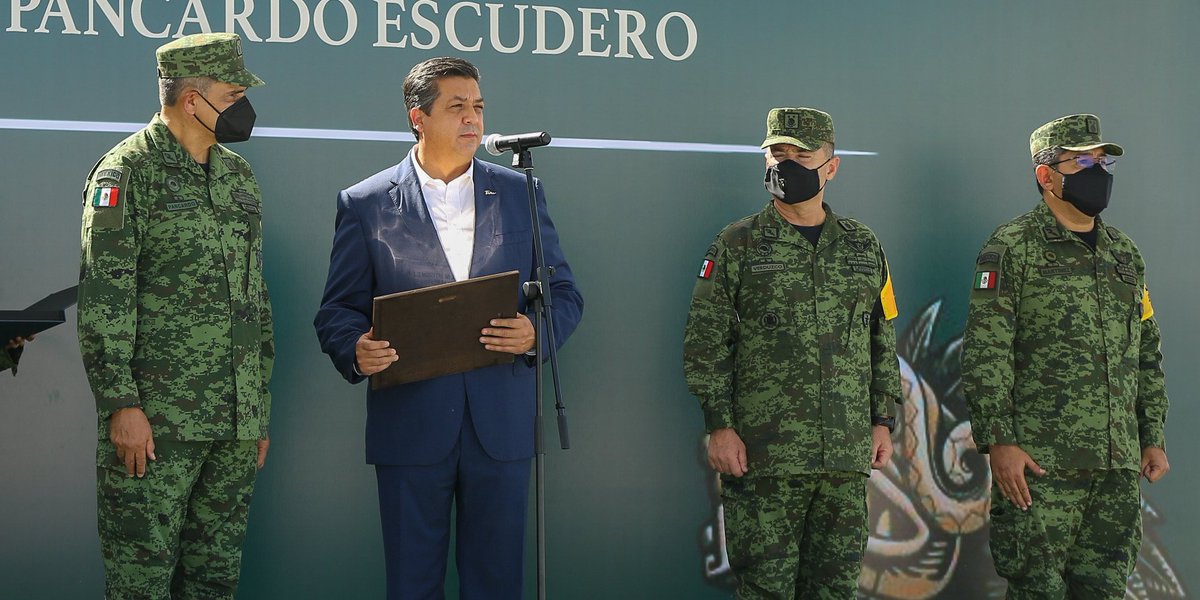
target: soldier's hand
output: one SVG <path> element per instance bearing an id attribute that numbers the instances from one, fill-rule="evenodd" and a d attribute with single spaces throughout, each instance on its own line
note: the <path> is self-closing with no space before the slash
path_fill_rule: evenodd
<path id="1" fill-rule="evenodd" d="M 887 427 L 882 425 L 872 426 L 872 446 L 870 459 L 872 469 L 881 469 L 887 465 L 893 453 L 893 446 L 891 437 L 891 433 Z"/>
<path id="2" fill-rule="evenodd" d="M 264 438 L 257 441 L 257 468 L 261 470 L 264 466 L 270 443 L 269 436 L 265 436 Z"/>
<path id="3" fill-rule="evenodd" d="M 1045 475 L 1045 471 L 1023 450 L 1017 445 L 1009 444 L 991 445 L 989 451 L 990 461 L 993 478 L 999 487 L 1004 497 L 1020 510 L 1027 510 L 1033 503 L 1025 477 L 1025 472 L 1027 468 L 1033 473 L 1039 476 Z"/>
<path id="4" fill-rule="evenodd" d="M 36 336 L 32 334 L 27 337 L 17 337 L 10 340 L 6 343 L 4 348 L 7 350 L 13 350 L 22 347 L 26 342 L 34 340 Z"/>
<path id="5" fill-rule="evenodd" d="M 492 327 L 482 329 L 480 342 L 484 344 L 486 350 L 516 354 L 523 354 L 533 348 L 535 343 L 535 330 L 528 317 L 523 314 L 518 314 L 514 319 L 494 319 L 488 324 Z"/>
<path id="6" fill-rule="evenodd" d="M 1145 477 L 1148 482 L 1153 483 L 1159 480 L 1169 472 L 1170 468 L 1164 448 L 1149 447 L 1142 450 L 1141 471 L 1141 475 Z"/>
<path id="7" fill-rule="evenodd" d="M 373 340 L 373 327 L 357 340 L 355 349 L 357 366 L 360 373 L 366 377 L 382 371 L 398 360 L 396 351 L 390 348 L 389 342 Z"/>
<path id="8" fill-rule="evenodd" d="M 141 408 L 125 408 L 114 413 L 110 419 L 110 440 L 115 446 L 118 457 L 124 461 L 129 476 L 145 477 L 147 459 L 156 460 L 154 443 L 149 422 Z"/>
<path id="9" fill-rule="evenodd" d="M 710 433 L 708 448 L 708 462 L 710 467 L 719 472 L 737 477 L 743 476 L 748 470 L 747 465 L 746 446 L 733 428 L 720 428 Z"/>

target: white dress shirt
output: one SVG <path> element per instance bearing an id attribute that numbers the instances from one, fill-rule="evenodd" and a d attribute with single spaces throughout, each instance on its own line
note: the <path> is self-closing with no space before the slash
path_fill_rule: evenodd
<path id="1" fill-rule="evenodd" d="M 414 148 L 410 153 L 425 203 L 430 213 L 446 258 L 451 268 L 455 281 L 461 281 L 469 278 L 474 242 L 475 220 L 475 198 L 473 182 L 473 161 L 466 172 L 448 183 L 433 178 L 424 171 L 418 162 Z"/>

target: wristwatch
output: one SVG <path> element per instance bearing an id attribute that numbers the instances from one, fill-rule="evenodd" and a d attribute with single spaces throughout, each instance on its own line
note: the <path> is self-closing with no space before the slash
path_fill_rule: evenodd
<path id="1" fill-rule="evenodd" d="M 889 432 L 894 432 L 896 421 L 895 416 L 872 416 L 872 426 L 886 426 Z"/>

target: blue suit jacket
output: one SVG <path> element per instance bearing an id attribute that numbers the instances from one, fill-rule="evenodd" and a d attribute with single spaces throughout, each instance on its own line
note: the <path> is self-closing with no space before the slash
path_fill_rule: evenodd
<path id="1" fill-rule="evenodd" d="M 342 375 L 353 384 L 365 379 L 354 372 L 356 340 L 370 328 L 373 297 L 454 281 L 422 193 L 410 155 L 402 162 L 339 193 L 334 241 L 325 291 L 314 324 L 322 348 Z M 366 458 L 372 464 L 418 465 L 433 464 L 446 456 L 456 443 L 467 405 L 483 448 L 496 460 L 528 459 L 533 453 L 534 397 L 535 381 L 532 363 L 519 357 L 512 363 L 401 385 L 367 393 Z M 474 174 L 476 221 L 470 277 L 476 277 L 519 269 L 521 281 L 530 281 L 535 262 L 530 215 L 524 174 L 475 159 Z M 556 269 L 550 283 L 557 347 L 572 333 L 581 318 L 583 303 L 549 217 L 540 180 L 535 187 L 546 261 Z M 526 310 L 520 289 L 514 289 L 522 313 Z"/>

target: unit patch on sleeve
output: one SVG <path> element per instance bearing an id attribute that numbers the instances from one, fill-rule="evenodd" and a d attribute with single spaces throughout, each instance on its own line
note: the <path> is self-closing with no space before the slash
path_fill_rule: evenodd
<path id="1" fill-rule="evenodd" d="M 990 251 L 985 251 L 980 254 L 977 259 L 977 264 L 999 263 L 1001 259 L 1001 255 L 999 252 L 988 250 Z"/>
<path id="2" fill-rule="evenodd" d="M 999 280 L 1003 262 L 1007 247 L 1003 245 L 993 244 L 985 246 L 980 252 L 976 261 L 977 269 L 973 278 L 972 290 L 998 290 Z"/>
<path id="3" fill-rule="evenodd" d="M 127 188 L 131 169 L 123 167 L 108 168 L 97 171 L 85 193 L 85 202 L 91 211 L 91 227 L 96 230 L 118 230 L 124 226 L 125 205 L 128 192 Z"/>

